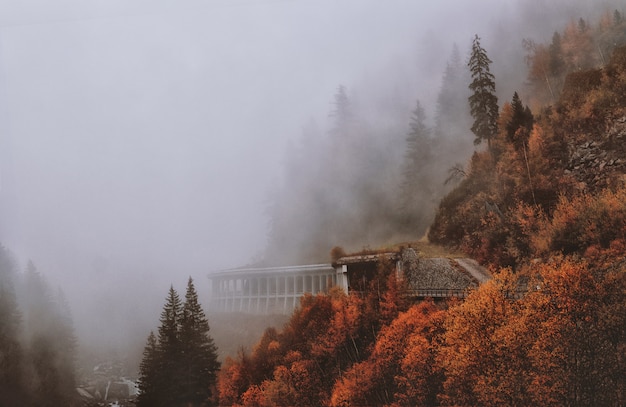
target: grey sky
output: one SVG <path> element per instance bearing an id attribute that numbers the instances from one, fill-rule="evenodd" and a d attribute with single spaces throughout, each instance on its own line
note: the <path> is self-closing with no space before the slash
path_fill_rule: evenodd
<path id="1" fill-rule="evenodd" d="M 324 127 L 336 87 L 381 89 L 403 88 L 417 98 L 431 102 L 439 89 L 439 81 L 454 42 L 465 52 L 474 33 L 482 34 L 486 48 L 498 40 L 490 35 L 521 10 L 515 1 L 320 0 L 207 0 L 203 1 L 39 0 L 0 1 L 0 176 L 0 240 L 24 261 L 29 257 L 54 284 L 62 284 L 78 317 L 83 317 L 116 295 L 128 296 L 125 282 L 154 297 L 147 304 L 160 304 L 171 281 L 181 289 L 188 275 L 194 276 L 201 289 L 206 271 L 246 264 L 263 249 L 267 223 L 264 210 L 271 185 L 279 180 L 288 140 L 300 138 L 301 128 L 312 118 Z M 135 297 L 131 308 L 150 307 Z M 534 1 L 542 8 L 551 2 Z M 519 40 L 510 46 L 519 52 Z"/>

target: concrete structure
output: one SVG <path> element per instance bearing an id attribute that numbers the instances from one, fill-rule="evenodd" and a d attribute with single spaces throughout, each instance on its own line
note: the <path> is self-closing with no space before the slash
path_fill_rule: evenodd
<path id="1" fill-rule="evenodd" d="M 366 292 L 371 281 L 376 278 L 381 263 L 386 263 L 385 269 L 393 268 L 398 279 L 404 279 L 407 283 L 406 296 L 418 299 L 429 297 L 434 298 L 465 297 L 469 291 L 490 278 L 486 270 L 471 259 L 436 257 L 422 257 L 414 250 L 409 248 L 396 252 L 365 254 L 342 257 L 332 264 L 324 264 L 223 270 L 209 274 L 211 285 L 211 310 L 219 312 L 239 312 L 255 314 L 290 314 L 299 303 L 301 297 L 306 293 L 315 294 L 328 291 L 332 286 L 338 286 L 346 292 Z"/>
<path id="2" fill-rule="evenodd" d="M 222 312 L 240 312 L 256 314 L 289 314 L 298 305 L 301 297 L 306 293 L 316 294 L 320 292 L 327 292 L 330 287 L 338 286 L 347 291 L 347 279 L 341 267 L 338 271 L 329 264 L 258 268 L 248 268 L 225 270 L 209 274 L 209 279 L 211 283 L 211 310 Z"/>

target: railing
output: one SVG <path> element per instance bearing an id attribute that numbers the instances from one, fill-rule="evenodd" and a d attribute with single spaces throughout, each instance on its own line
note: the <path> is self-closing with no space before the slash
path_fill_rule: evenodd
<path id="1" fill-rule="evenodd" d="M 416 289 L 412 290 L 407 290 L 404 294 L 409 297 L 428 298 L 448 298 L 452 297 L 461 298 L 465 298 L 468 294 L 468 290 L 462 289 Z"/>

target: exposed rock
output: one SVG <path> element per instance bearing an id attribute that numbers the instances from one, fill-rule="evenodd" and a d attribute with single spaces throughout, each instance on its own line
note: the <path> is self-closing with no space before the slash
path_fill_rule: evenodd
<path id="1" fill-rule="evenodd" d="M 569 159 L 565 172 L 573 177 L 579 183 L 584 183 L 586 188 L 590 190 L 597 190 L 608 186 L 614 180 L 618 179 L 626 170 L 626 164 L 622 158 L 626 152 L 626 115 L 610 120 L 606 131 L 595 134 L 584 134 L 577 138 L 578 142 L 572 141 L 568 143 Z"/>

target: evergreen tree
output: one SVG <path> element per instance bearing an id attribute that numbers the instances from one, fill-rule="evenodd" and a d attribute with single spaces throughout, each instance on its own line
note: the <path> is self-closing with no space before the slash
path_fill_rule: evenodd
<path id="1" fill-rule="evenodd" d="M 166 407 L 207 405 L 212 394 L 211 389 L 215 384 L 219 364 L 217 360 L 217 349 L 212 338 L 208 335 L 209 329 L 208 321 L 198 301 L 197 294 L 190 277 L 184 305 L 180 299 L 178 294 L 171 285 L 160 319 L 161 324 L 158 330 L 158 339 L 152 332 L 148 338 L 140 368 L 140 394 L 138 401 L 140 407 Z"/>
<path id="2" fill-rule="evenodd" d="M 474 143 L 479 145 L 483 140 L 487 141 L 489 149 L 491 150 L 491 140 L 497 133 L 497 129 L 498 109 L 494 75 L 490 71 L 490 65 L 492 62 L 488 57 L 486 52 L 480 43 L 480 39 L 477 34 L 473 41 L 471 56 L 468 65 L 471 73 L 472 81 L 469 86 L 472 94 L 469 98 L 470 112 L 474 120 L 471 130 L 476 136 Z"/>
<path id="3" fill-rule="evenodd" d="M 346 126 L 348 126 L 353 116 L 352 108 L 351 103 L 347 94 L 346 86 L 340 85 L 337 90 L 336 94 L 334 96 L 334 103 L 335 109 L 330 113 L 331 117 L 334 117 L 334 123 L 333 132 L 341 132 L 346 130 Z"/>
<path id="4" fill-rule="evenodd" d="M 64 395 L 69 396 L 75 392 L 76 384 L 75 370 L 76 360 L 77 339 L 75 335 L 72 314 L 64 292 L 59 288 L 56 295 L 52 300 L 52 317 L 53 315 L 51 326 L 48 331 L 48 336 L 52 342 L 56 350 L 56 357 L 55 364 L 57 373 L 59 377 L 58 382 L 58 391 Z"/>
<path id="5" fill-rule="evenodd" d="M 148 337 L 146 346 L 143 352 L 143 358 L 140 364 L 139 394 L 137 400 L 138 407 L 148 407 L 159 406 L 159 389 L 158 385 L 159 377 L 159 359 L 157 339 L 152 330 Z"/>
<path id="6" fill-rule="evenodd" d="M 555 31 L 552 38 L 552 41 L 549 47 L 549 73 L 551 77 L 556 77 L 564 73 L 565 68 L 565 64 L 563 58 L 563 52 L 561 42 L 561 36 L 559 32 Z"/>
<path id="7" fill-rule="evenodd" d="M 426 115 L 419 101 L 417 101 L 416 106 L 412 114 L 409 126 L 410 130 L 406 139 L 407 149 L 403 167 L 403 179 L 401 187 L 401 211 L 404 215 L 403 225 L 409 228 L 424 227 L 426 222 L 425 215 L 430 212 L 426 209 L 433 193 L 432 177 L 429 170 L 433 160 L 431 140 L 430 135 L 431 131 L 425 123 Z"/>
<path id="8" fill-rule="evenodd" d="M 217 349 L 212 338 L 209 334 L 210 327 L 204 312 L 198 301 L 196 290 L 190 277 L 188 282 L 182 316 L 181 329 L 182 363 L 184 367 L 181 378 L 181 395 L 185 401 L 195 406 L 207 401 L 211 395 L 211 388 L 215 383 L 219 364 L 217 360 Z"/>
<path id="9" fill-rule="evenodd" d="M 179 392 L 179 387 L 175 379 L 180 376 L 181 370 L 181 358 L 182 348 L 180 338 L 180 323 L 182 315 L 182 304 L 179 295 L 171 285 L 160 319 L 161 324 L 158 330 L 159 366 L 159 377 L 157 383 L 159 389 L 160 401 L 167 406 L 172 406 L 176 405 L 180 397 Z"/>
<path id="10" fill-rule="evenodd" d="M 467 88 L 468 78 L 463 66 L 458 46 L 455 44 L 443 75 L 442 80 L 441 87 L 437 98 L 435 120 L 435 136 L 438 141 L 445 139 L 457 141 L 460 136 L 465 136 L 470 122 L 469 113 L 467 106 L 467 99 L 469 96 L 469 92 Z"/>
<path id="11" fill-rule="evenodd" d="M 507 140 L 512 143 L 521 150 L 522 144 L 526 143 L 529 134 L 532 129 L 534 118 L 528 106 L 524 106 L 517 92 L 515 91 L 511 102 L 512 116 L 506 125 L 506 130 Z"/>
<path id="12" fill-rule="evenodd" d="M 73 324 L 69 307 L 61 292 L 55 297 L 51 295 L 49 287 L 45 279 L 37 270 L 34 264 L 29 260 L 25 274 L 23 294 L 24 294 L 25 326 L 26 336 L 29 340 L 29 347 L 27 355 L 30 363 L 29 382 L 31 396 L 35 404 L 39 406 L 51 406 L 68 405 L 75 390 L 75 364 L 76 340 L 73 329 Z"/>
<path id="13" fill-rule="evenodd" d="M 26 394 L 22 377 L 24 357 L 22 347 L 19 340 L 21 318 L 18 308 L 12 278 L 14 266 L 9 254 L 4 247 L 0 246 L 0 405 L 26 405 Z"/>

